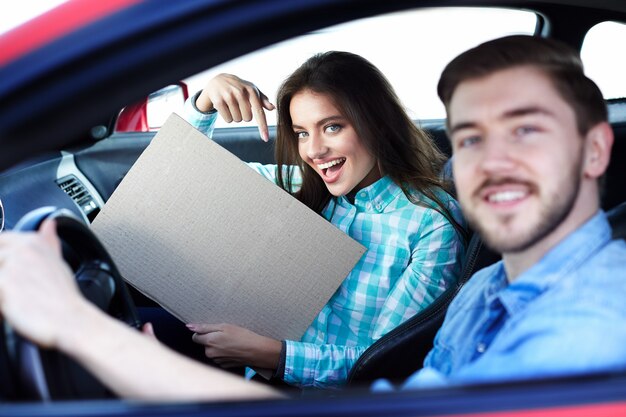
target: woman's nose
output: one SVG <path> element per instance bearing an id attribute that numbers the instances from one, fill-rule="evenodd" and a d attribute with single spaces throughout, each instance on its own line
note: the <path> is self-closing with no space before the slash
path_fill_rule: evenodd
<path id="1" fill-rule="evenodd" d="M 318 159 L 324 156 L 328 152 L 328 148 L 325 143 L 324 139 L 319 135 L 310 135 L 307 145 L 307 156 L 311 159 Z"/>

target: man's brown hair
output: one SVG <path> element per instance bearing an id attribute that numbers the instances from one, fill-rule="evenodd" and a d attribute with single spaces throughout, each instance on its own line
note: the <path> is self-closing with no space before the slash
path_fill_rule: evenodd
<path id="1" fill-rule="evenodd" d="M 514 35 L 486 42 L 459 55 L 446 66 L 440 78 L 437 89 L 439 96 L 447 111 L 454 92 L 460 83 L 468 80 L 481 78 L 499 71 L 521 66 L 531 66 L 543 72 L 550 80 L 559 94 L 574 110 L 577 122 L 577 127 L 581 135 L 585 135 L 590 128 L 608 119 L 607 108 L 601 92 L 597 85 L 585 75 L 583 65 L 578 52 L 564 43 L 551 39 L 525 35 Z"/>

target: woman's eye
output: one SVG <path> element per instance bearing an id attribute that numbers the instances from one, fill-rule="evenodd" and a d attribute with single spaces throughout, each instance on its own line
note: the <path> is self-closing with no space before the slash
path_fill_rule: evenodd
<path id="1" fill-rule="evenodd" d="M 300 139 L 302 139 L 308 137 L 308 133 L 303 131 L 297 131 L 293 133 L 295 133 L 297 138 Z"/>
<path id="2" fill-rule="evenodd" d="M 326 127 L 325 130 L 330 133 L 335 133 L 341 130 L 341 126 L 337 124 L 331 124 Z"/>

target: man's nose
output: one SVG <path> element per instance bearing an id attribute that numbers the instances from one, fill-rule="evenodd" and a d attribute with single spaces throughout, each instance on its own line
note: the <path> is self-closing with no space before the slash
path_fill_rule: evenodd
<path id="1" fill-rule="evenodd" d="M 486 139 L 482 149 L 482 160 L 480 166 L 483 171 L 491 173 L 505 172 L 515 167 L 516 158 L 509 142 L 503 137 L 494 135 Z"/>

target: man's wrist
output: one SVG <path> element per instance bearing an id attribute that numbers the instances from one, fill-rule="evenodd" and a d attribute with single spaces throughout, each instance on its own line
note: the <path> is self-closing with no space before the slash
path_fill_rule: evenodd
<path id="1" fill-rule="evenodd" d="M 64 321 L 64 325 L 61 328 L 57 339 L 55 343 L 57 349 L 71 356 L 77 356 L 81 355 L 83 350 L 87 348 L 99 334 L 98 329 L 102 327 L 102 322 L 110 319 L 94 305 L 83 299 L 77 300 L 73 308 L 73 312 L 72 317 Z"/>

